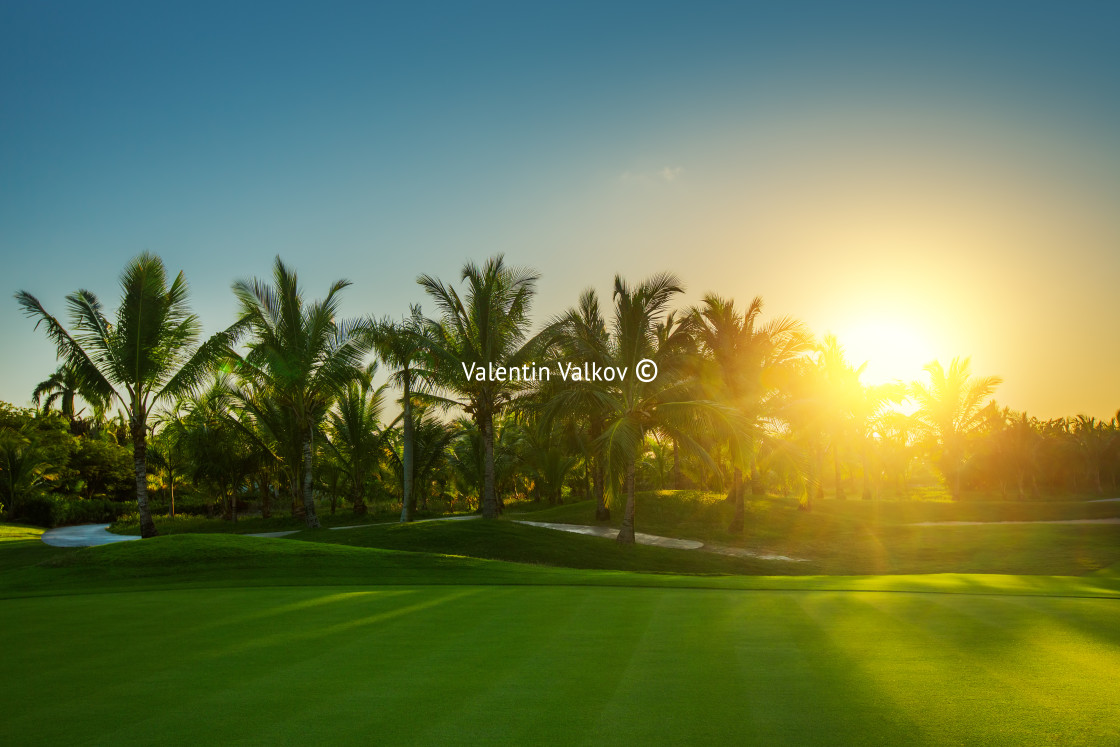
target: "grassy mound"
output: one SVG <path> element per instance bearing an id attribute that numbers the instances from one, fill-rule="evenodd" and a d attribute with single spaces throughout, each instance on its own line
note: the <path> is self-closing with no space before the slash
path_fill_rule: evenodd
<path id="1" fill-rule="evenodd" d="M 450 554 L 572 568 L 625 570 L 661 573 L 743 574 L 778 575 L 812 573 L 817 570 L 813 563 L 797 563 L 728 557 L 707 552 L 637 545 L 627 547 L 610 540 L 519 524 L 509 520 L 490 521 L 472 520 L 381 525 L 347 530 L 303 532 L 291 538 L 313 542 Z"/>

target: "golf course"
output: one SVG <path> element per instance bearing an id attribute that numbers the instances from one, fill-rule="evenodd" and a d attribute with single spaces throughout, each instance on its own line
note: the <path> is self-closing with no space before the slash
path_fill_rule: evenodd
<path id="1" fill-rule="evenodd" d="M 1120 560 L 1120 526 L 1111 523 L 923 527 L 944 533 L 941 552 L 924 551 L 922 573 L 879 575 L 789 575 L 791 563 L 774 562 L 771 575 L 746 575 L 729 563 L 762 563 L 699 551 L 637 546 L 518 524 L 512 514 L 494 523 L 475 520 L 298 532 L 282 539 L 196 531 L 90 548 L 55 548 L 42 543 L 40 529 L 5 524 L 0 545 L 0 633 L 9 744 L 287 743 L 502 744 L 1113 744 L 1120 740 L 1120 576 L 1111 565 Z M 885 549 L 913 539 L 914 527 L 882 518 L 883 509 L 915 510 L 912 505 L 882 505 L 874 522 L 861 504 L 836 507 L 841 520 L 788 512 L 780 502 L 759 511 L 759 526 L 803 518 L 822 533 L 877 531 Z M 1055 526 L 1062 532 L 1048 557 L 1021 573 L 958 573 L 961 537 L 987 549 L 976 562 L 1055 542 Z M 1034 505 L 1040 516 L 1120 516 L 1120 503 Z M 590 515 L 594 506 L 580 503 L 523 514 L 561 519 Z M 1006 504 L 959 506 L 961 517 L 1023 510 Z M 648 496 L 650 521 L 658 522 L 658 496 Z M 682 501 L 669 501 L 664 515 L 679 515 Z M 937 513 L 951 515 L 954 505 L 930 504 Z M 1067 557 L 1085 566 L 1076 574 Z"/>
<path id="2" fill-rule="evenodd" d="M 1120 2 L 828 2 L 471 2 L 60 2 L 0 1 L 0 747 L 86 745 L 796 747 L 1120 747 L 1120 42 Z"/>

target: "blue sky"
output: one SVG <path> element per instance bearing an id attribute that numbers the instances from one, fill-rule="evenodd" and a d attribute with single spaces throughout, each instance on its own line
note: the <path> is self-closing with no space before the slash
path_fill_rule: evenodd
<path id="1" fill-rule="evenodd" d="M 1110 416 L 1120 404 L 1118 318 L 1111 303 L 1120 274 L 1120 126 L 1118 6 L 1107 3 L 769 3 L 765 4 L 601 3 L 564 4 L 8 3 L 0 5 L 0 287 L 0 399 L 22 404 L 54 366 L 52 348 L 19 313 L 11 294 L 25 288 L 61 314 L 65 293 L 86 286 L 115 307 L 117 275 L 127 259 L 148 248 L 188 275 L 195 307 L 211 332 L 233 320 L 232 280 L 267 273 L 277 253 L 297 268 L 312 296 L 340 276 L 355 281 L 345 300 L 350 314 L 400 315 L 422 297 L 414 280 L 423 271 L 451 279 L 463 262 L 499 252 L 541 271 L 540 317 L 570 305 L 587 284 L 606 290 L 617 271 L 635 280 L 665 268 L 680 273 L 693 300 L 709 290 L 743 300 L 762 294 L 771 313 L 801 316 L 819 333 L 835 331 L 856 362 L 912 347 L 912 356 L 881 374 L 918 376 L 921 356 L 971 355 L 976 372 L 1002 374 L 1001 401 L 1049 416 L 1082 412 Z"/>

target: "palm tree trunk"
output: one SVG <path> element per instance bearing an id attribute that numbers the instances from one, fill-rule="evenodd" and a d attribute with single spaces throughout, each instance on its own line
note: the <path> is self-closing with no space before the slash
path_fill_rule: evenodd
<path id="1" fill-rule="evenodd" d="M 170 513 L 171 518 L 175 518 L 175 477 L 174 468 L 168 469 L 169 479 Z"/>
<path id="2" fill-rule="evenodd" d="M 494 445 L 494 433 L 492 412 L 487 409 L 480 416 L 480 427 L 482 431 L 484 446 L 484 472 L 483 499 L 482 503 L 483 517 L 489 519 L 498 519 L 498 506 L 495 487 Z"/>
<path id="3" fill-rule="evenodd" d="M 320 528 L 320 523 L 317 517 L 314 504 L 312 485 L 312 448 L 310 430 L 302 443 L 303 459 L 303 504 L 305 512 L 305 520 L 308 528 Z"/>
<path id="4" fill-rule="evenodd" d="M 610 509 L 606 506 L 605 491 L 605 469 L 601 457 L 596 454 L 592 454 L 592 481 L 596 504 L 596 521 L 608 521 L 610 517 Z M 592 420 L 591 428 L 589 433 L 590 443 L 594 444 L 601 434 L 602 430 L 602 423 L 597 418 Z"/>
<path id="5" fill-rule="evenodd" d="M 834 465 L 835 479 L 835 498 L 842 500 L 846 499 L 843 488 L 841 464 L 838 444 L 833 444 Z"/>
<path id="6" fill-rule="evenodd" d="M 267 472 L 263 472 L 258 475 L 259 490 L 261 501 L 261 512 L 262 518 L 270 518 L 271 514 L 271 507 L 270 502 L 271 492 L 270 477 Z"/>
<path id="7" fill-rule="evenodd" d="M 606 505 L 605 484 L 606 481 L 604 465 L 599 457 L 594 457 L 593 483 L 596 502 L 596 520 L 601 521 L 609 521 L 611 516 L 610 508 Z"/>
<path id="8" fill-rule="evenodd" d="M 733 478 L 731 491 L 734 505 L 734 512 L 729 531 L 733 533 L 741 533 L 744 531 L 745 519 L 745 507 L 743 477 L 741 467 L 735 466 L 733 473 Z"/>
<path id="9" fill-rule="evenodd" d="M 866 441 L 861 447 L 861 458 L 863 469 L 863 483 L 862 500 L 871 500 L 873 496 L 871 485 L 870 462 Z"/>
<path id="10" fill-rule="evenodd" d="M 148 502 L 146 460 L 146 443 L 147 431 L 145 421 L 145 413 L 142 406 L 134 402 L 133 409 L 132 431 L 134 446 L 134 461 L 137 501 L 140 518 L 141 534 L 142 538 L 156 537 L 158 534 L 151 515 Z"/>
<path id="11" fill-rule="evenodd" d="M 635 544 L 635 531 L 634 527 L 636 510 L 635 487 L 635 460 L 627 464 L 626 487 L 627 498 L 622 525 L 616 541 L 625 544 Z"/>
<path id="12" fill-rule="evenodd" d="M 761 496 L 765 494 L 765 489 L 762 472 L 759 466 L 757 452 L 752 454 L 751 459 L 750 480 L 751 492 L 752 496 Z"/>
<path id="13" fill-rule="evenodd" d="M 670 484 L 671 488 L 677 490 L 681 489 L 683 485 L 683 481 L 680 462 L 679 447 L 678 441 L 674 437 L 673 442 L 673 465 L 670 471 Z"/>
<path id="14" fill-rule="evenodd" d="M 409 382 L 405 379 L 403 389 L 403 421 L 402 428 L 403 432 L 402 455 L 402 505 L 401 522 L 412 522 L 415 508 L 414 483 L 414 431 Z"/>

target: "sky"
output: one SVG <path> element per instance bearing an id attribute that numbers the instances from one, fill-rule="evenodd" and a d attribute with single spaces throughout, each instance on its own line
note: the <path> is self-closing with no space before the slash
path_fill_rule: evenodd
<path id="1" fill-rule="evenodd" d="M 414 280 L 421 272 L 455 280 L 463 263 L 499 253 L 542 274 L 534 314 L 539 322 L 573 304 L 586 286 L 608 295 L 615 273 L 635 282 L 660 270 L 676 272 L 687 288 L 682 306 L 712 292 L 745 303 L 761 294 L 767 315 L 800 317 L 818 336 L 833 332 L 868 382 L 918 379 L 925 362 L 969 355 L 975 374 L 1002 376 L 998 402 L 1046 418 L 1080 413 L 1112 418 L 1120 404 L 1120 81 L 1119 6 L 1108 2 L 918 3 L 213 3 L 3 2 L 0 8 L 0 399 L 22 406 L 56 364 L 52 345 L 19 310 L 12 294 L 26 289 L 61 316 L 66 293 L 86 287 L 116 309 L 119 273 L 129 258 L 150 249 L 190 282 L 192 304 L 210 333 L 234 321 L 233 280 L 268 276 L 277 254 L 296 269 L 309 297 L 320 297 L 338 277 L 354 281 L 344 296 L 345 313 L 401 316 L 424 295 Z"/>

